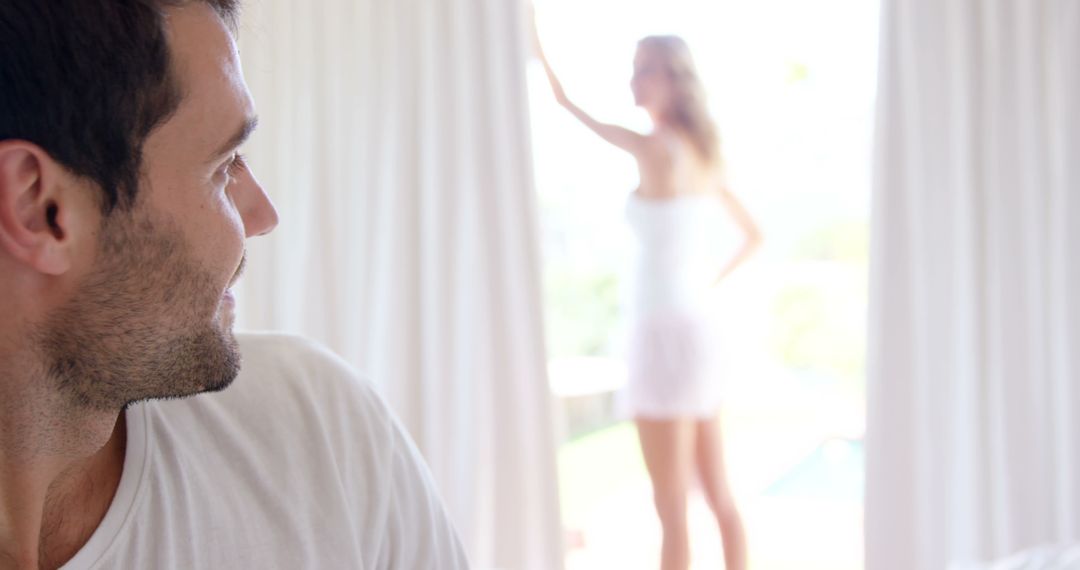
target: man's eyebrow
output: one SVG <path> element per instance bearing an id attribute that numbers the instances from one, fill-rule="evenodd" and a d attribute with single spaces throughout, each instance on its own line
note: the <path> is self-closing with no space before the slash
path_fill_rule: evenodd
<path id="1" fill-rule="evenodd" d="M 224 156 L 243 144 L 257 127 L 258 121 L 257 117 L 252 116 L 247 118 L 237 131 L 223 144 L 213 153 L 211 161 Z"/>

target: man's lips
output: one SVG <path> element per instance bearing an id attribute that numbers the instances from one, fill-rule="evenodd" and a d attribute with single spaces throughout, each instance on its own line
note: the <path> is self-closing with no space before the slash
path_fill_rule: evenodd
<path id="1" fill-rule="evenodd" d="M 246 267 L 246 252 L 245 252 L 236 270 L 227 287 L 227 291 L 232 288 L 242 275 Z"/>

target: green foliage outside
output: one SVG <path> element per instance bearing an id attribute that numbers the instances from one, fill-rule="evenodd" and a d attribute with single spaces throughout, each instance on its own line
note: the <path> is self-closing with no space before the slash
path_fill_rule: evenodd
<path id="1" fill-rule="evenodd" d="M 864 267 L 868 260 L 869 232 L 868 224 L 864 221 L 841 221 L 820 228 L 806 236 L 797 243 L 793 256 L 795 260 L 801 261 L 810 260 L 840 262 Z"/>
<path id="2" fill-rule="evenodd" d="M 786 367 L 824 378 L 832 378 L 855 390 L 862 391 L 865 362 L 865 321 L 868 233 L 866 224 L 841 222 L 825 226 L 798 242 L 790 272 L 772 302 L 773 322 L 771 350 Z"/>
<path id="3" fill-rule="evenodd" d="M 549 268 L 545 279 L 547 335 L 548 352 L 550 357 L 593 356 L 606 354 L 619 319 L 619 283 L 616 273 L 594 269 L 590 271 L 557 266 Z"/>

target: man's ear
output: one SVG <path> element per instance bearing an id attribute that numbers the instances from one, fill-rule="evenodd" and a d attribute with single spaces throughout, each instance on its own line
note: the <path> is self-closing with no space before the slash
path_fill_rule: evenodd
<path id="1" fill-rule="evenodd" d="M 0 251 L 31 269 L 47 275 L 61 275 L 69 270 L 75 257 L 76 243 L 85 237 L 91 223 L 90 219 L 101 215 L 85 187 L 87 183 L 73 175 L 39 147 L 26 141 L 7 140 L 0 142 Z"/>

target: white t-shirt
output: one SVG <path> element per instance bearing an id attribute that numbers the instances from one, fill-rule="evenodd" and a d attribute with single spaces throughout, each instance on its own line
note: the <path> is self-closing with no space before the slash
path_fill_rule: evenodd
<path id="1" fill-rule="evenodd" d="M 179 400 L 146 402 L 127 410 L 127 448 L 120 486 L 100 527 L 63 570 L 114 569 L 422 569 L 455 570 L 469 567 L 419 452 L 379 397 L 340 359 L 319 346 L 296 337 L 273 334 L 239 334 L 244 370 L 226 391 Z"/>

